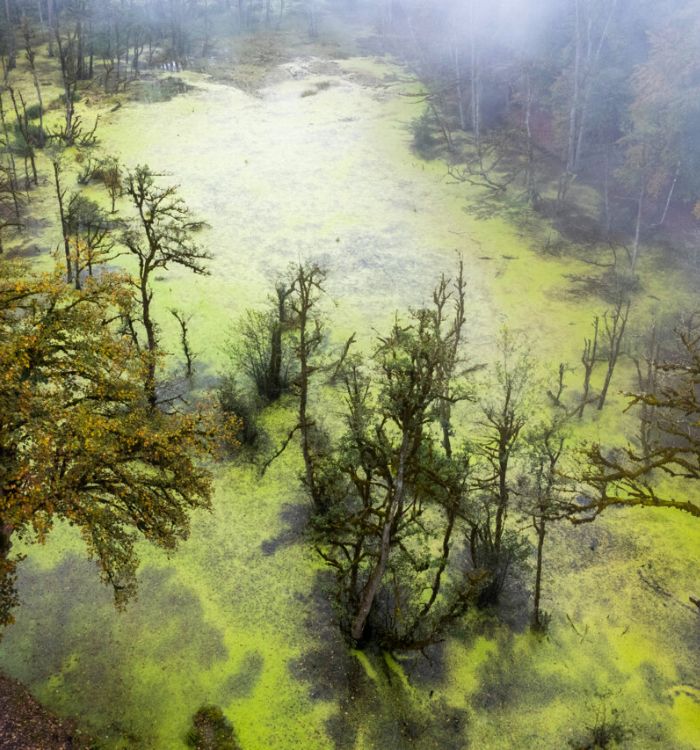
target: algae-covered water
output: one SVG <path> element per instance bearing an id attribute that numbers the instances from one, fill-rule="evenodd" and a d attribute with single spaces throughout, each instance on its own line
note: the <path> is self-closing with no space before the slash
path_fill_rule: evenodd
<path id="1" fill-rule="evenodd" d="M 619 712 L 628 730 L 625 748 L 700 748 L 700 636 L 696 614 L 685 604 L 697 583 L 698 523 L 676 512 L 613 512 L 590 527 L 556 527 L 548 544 L 544 608 L 554 613 L 548 638 L 533 638 L 514 615 L 512 625 L 492 623 L 463 629 L 428 654 L 401 658 L 349 653 L 338 634 L 318 577 L 322 566 L 302 537 L 308 504 L 298 486 L 299 456 L 288 450 L 262 480 L 247 466 L 219 465 L 213 513 L 194 516 L 191 538 L 171 558 L 142 546 L 139 598 L 118 614 L 73 529 L 58 527 L 44 547 L 31 549 L 20 569 L 21 608 L 0 644 L 0 667 L 29 686 L 39 698 L 60 714 L 78 716 L 108 748 L 180 749 L 193 712 L 204 702 L 219 703 L 232 721 L 244 750 L 347 748 L 562 748 L 594 723 L 601 709 Z M 199 356 L 199 381 L 217 372 L 231 323 L 246 307 L 263 302 L 277 274 L 299 258 L 318 260 L 329 269 L 327 309 L 336 341 L 357 330 L 362 347 L 400 311 L 428 299 L 437 275 L 454 267 L 456 250 L 464 255 L 469 277 L 469 339 L 475 361 L 488 361 L 503 322 L 528 335 L 544 373 L 561 361 L 575 363 L 592 314 L 605 308 L 603 302 L 571 295 L 568 275 L 586 267 L 573 259 L 542 256 L 533 240 L 500 218 L 476 219 L 468 187 L 448 180 L 443 164 L 423 161 L 411 151 L 410 121 L 423 111 L 407 72 L 388 58 L 357 57 L 339 60 L 308 57 L 274 68 L 257 96 L 197 73 L 181 74 L 190 89 L 167 101 L 130 103 L 101 117 L 101 146 L 131 166 L 144 162 L 179 184 L 188 205 L 211 225 L 200 238 L 212 252 L 211 277 L 195 277 L 171 268 L 157 284 L 155 299 L 166 340 L 176 344 L 167 309 L 176 305 L 193 313 L 191 337 Z M 646 291 L 635 304 L 640 318 L 677 305 L 682 283 L 645 272 Z M 618 434 L 620 417 L 614 404 L 585 427 L 591 436 Z M 282 434 L 293 418 L 282 405 L 264 416 L 271 435 Z"/>

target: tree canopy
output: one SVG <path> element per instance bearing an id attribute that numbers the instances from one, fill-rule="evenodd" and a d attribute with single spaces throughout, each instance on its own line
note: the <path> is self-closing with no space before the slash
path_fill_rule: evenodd
<path id="1" fill-rule="evenodd" d="M 0 525 L 5 586 L 2 592 L 4 620 L 8 620 L 14 565 L 8 559 L 12 534 L 28 541 L 43 541 L 58 519 L 79 527 L 89 552 L 98 562 L 103 580 L 113 586 L 117 603 L 121 604 L 135 591 L 135 571 L 139 561 L 134 546 L 138 536 L 169 550 L 188 535 L 190 510 L 209 507 L 211 489 L 208 471 L 200 462 L 210 434 L 196 414 L 165 413 L 151 408 L 143 388 L 143 370 L 148 364 L 119 326 L 120 315 L 131 303 L 131 293 L 122 276 L 107 273 L 87 280 L 82 291 L 69 288 L 58 275 L 27 275 L 9 261 L 0 265 L 0 360 L 5 364 L 0 382 Z"/>

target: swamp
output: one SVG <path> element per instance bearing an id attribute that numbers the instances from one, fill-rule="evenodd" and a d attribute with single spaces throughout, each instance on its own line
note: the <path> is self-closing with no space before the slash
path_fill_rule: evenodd
<path id="1" fill-rule="evenodd" d="M 0 20 L 0 748 L 319 750 L 695 749 L 700 747 L 700 422 L 700 2 L 696 0 L 494 0 L 4 0 Z"/>

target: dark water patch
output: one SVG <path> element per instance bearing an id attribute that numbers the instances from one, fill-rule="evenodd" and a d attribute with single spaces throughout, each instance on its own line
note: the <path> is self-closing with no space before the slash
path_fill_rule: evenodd
<path id="1" fill-rule="evenodd" d="M 9 248 L 5 253 L 5 258 L 10 259 L 25 259 L 37 257 L 43 253 L 43 249 L 38 245 L 34 243 L 27 243 L 22 245 Z"/>
<path id="2" fill-rule="evenodd" d="M 302 539 L 303 533 L 308 524 L 309 514 L 309 507 L 303 504 L 292 504 L 288 503 L 284 505 L 280 515 L 281 520 L 287 525 L 277 536 L 264 540 L 261 544 L 261 548 L 263 555 L 268 556 L 274 555 L 280 548 L 290 546 L 298 542 Z"/>
<path id="3" fill-rule="evenodd" d="M 298 596 L 303 599 L 308 611 L 304 625 L 315 633 L 315 646 L 290 663 L 289 668 L 294 678 L 309 684 L 309 691 L 312 698 L 322 700 L 339 700 L 352 699 L 355 693 L 360 687 L 364 674 L 356 659 L 352 657 L 337 624 L 336 613 L 332 604 L 332 594 L 333 576 L 327 571 L 322 571 L 317 574 L 312 591 L 308 596 Z"/>
<path id="4" fill-rule="evenodd" d="M 166 102 L 180 95 L 188 93 L 194 88 L 178 77 L 174 76 L 168 76 L 164 78 L 156 77 L 145 77 L 131 83 L 129 91 L 132 98 L 137 101 L 150 104 Z"/>
<path id="5" fill-rule="evenodd" d="M 168 702 L 182 698 L 198 700 L 202 689 L 198 675 L 229 656 L 221 632 L 205 619 L 198 593 L 179 581 L 172 570 L 150 567 L 139 576 L 139 595 L 122 614 L 115 611 L 110 591 L 97 583 L 95 565 L 74 553 L 69 553 L 53 569 L 42 569 L 28 559 L 20 571 L 19 585 L 22 602 L 17 614 L 17 624 L 7 631 L 0 647 L 0 662 L 6 670 L 29 686 L 48 708 L 64 716 L 77 715 L 99 741 L 121 741 L 131 748 L 157 747 L 158 717 Z"/>
<path id="6" fill-rule="evenodd" d="M 671 705 L 673 704 L 673 700 L 672 696 L 669 692 L 669 685 L 660 670 L 650 662 L 642 662 L 637 669 L 642 678 L 650 695 L 656 703 Z"/>
<path id="7" fill-rule="evenodd" d="M 157 634 L 146 653 L 155 661 L 166 660 L 177 654 L 180 661 L 197 665 L 198 670 L 211 668 L 215 662 L 224 661 L 228 658 L 228 651 L 224 643 L 222 631 L 205 621 L 201 600 L 196 592 L 178 581 L 173 568 L 146 568 L 139 579 L 140 597 L 133 609 L 136 631 Z"/>
<path id="8" fill-rule="evenodd" d="M 524 697 L 535 696 L 539 706 L 558 700 L 566 691 L 566 684 L 549 673 L 545 679 L 538 672 L 535 658 L 530 654 L 517 653 L 514 648 L 515 638 L 509 631 L 500 631 L 496 639 L 497 647 L 489 656 L 479 670 L 478 687 L 471 700 L 473 706 L 476 710 L 491 712 L 506 711 L 522 703 Z"/>
<path id="9" fill-rule="evenodd" d="M 506 579 L 505 585 L 497 603 L 494 607 L 494 611 L 499 621 L 507 625 L 513 632 L 522 633 L 528 628 L 531 620 L 530 578 L 528 575 L 529 571 L 525 570 Z"/>
<path id="10" fill-rule="evenodd" d="M 468 732 L 468 716 L 466 711 L 449 705 L 443 698 L 426 697 L 410 692 L 398 681 L 394 681 L 388 691 L 385 687 L 379 694 L 375 691 L 366 693 L 363 702 L 352 705 L 351 721 L 359 725 L 364 724 L 366 746 L 380 748 L 415 748 L 419 750 L 465 750 L 469 747 Z M 340 748 L 344 748 L 343 744 L 335 744 Z"/>
<path id="11" fill-rule="evenodd" d="M 336 750 L 351 750 L 356 744 L 358 732 L 362 729 L 365 746 L 390 749 L 415 748 L 426 750 L 462 750 L 469 746 L 465 737 L 467 714 L 439 699 L 423 684 L 416 688 L 411 684 L 420 671 L 402 661 L 408 679 L 395 672 L 383 652 L 366 650 L 362 655 L 354 655 L 340 633 L 331 596 L 333 577 L 327 570 L 318 574 L 312 595 L 305 602 L 311 609 L 306 626 L 313 629 L 315 646 L 288 664 L 293 677 L 308 684 L 311 699 L 336 702 L 338 709 L 326 722 L 326 730 Z M 437 683 L 443 671 L 442 657 L 433 660 L 431 678 Z M 425 658 L 415 655 L 416 662 Z M 435 654 L 442 654 L 441 647 Z"/>
<path id="12" fill-rule="evenodd" d="M 264 664 L 264 657 L 258 652 L 252 651 L 245 655 L 241 666 L 237 672 L 229 676 L 223 688 L 223 691 L 229 701 L 235 699 L 247 698 L 251 695 L 262 673 Z"/>
<path id="13" fill-rule="evenodd" d="M 429 691 L 442 684 L 447 672 L 445 641 L 428 646 L 420 652 L 413 652 L 401 658 L 401 664 L 410 682 L 424 690 Z"/>

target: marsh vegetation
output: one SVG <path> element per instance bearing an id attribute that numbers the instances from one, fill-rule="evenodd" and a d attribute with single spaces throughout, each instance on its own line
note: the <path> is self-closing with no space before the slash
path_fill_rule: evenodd
<path id="1" fill-rule="evenodd" d="M 0 669 L 61 718 L 76 720 L 98 748 L 176 748 L 692 748 L 700 745 L 699 433 L 700 325 L 698 314 L 700 5 L 694 0 L 631 3 L 576 0 L 475 2 L 142 0 L 127 4 L 86 0 L 5 0 L 0 32 Z"/>

